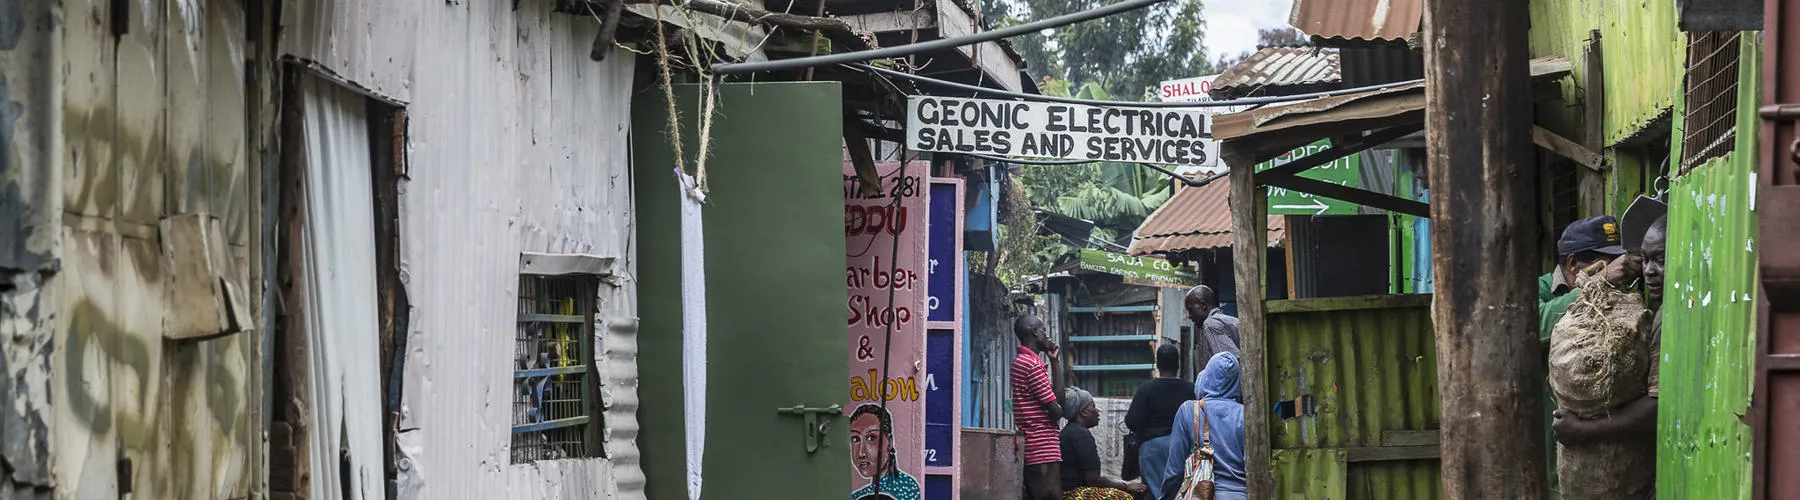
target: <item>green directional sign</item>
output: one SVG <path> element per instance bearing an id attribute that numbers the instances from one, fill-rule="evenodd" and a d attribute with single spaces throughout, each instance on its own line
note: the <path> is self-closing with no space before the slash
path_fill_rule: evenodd
<path id="1" fill-rule="evenodd" d="M 1080 269 L 1117 275 L 1144 284 L 1169 285 L 1186 287 L 1198 284 L 1198 273 L 1190 267 L 1173 265 L 1163 258 L 1139 257 L 1096 250 L 1085 250 L 1080 250 Z"/>
<path id="2" fill-rule="evenodd" d="M 1293 191 L 1285 188 L 1270 186 L 1268 190 L 1269 215 L 1352 215 L 1357 213 L 1357 205 L 1340 200 Z M 1360 166 L 1358 155 L 1353 154 L 1302 172 L 1297 176 L 1351 187 L 1360 187 Z M 1325 139 L 1297 148 L 1271 160 L 1256 165 L 1255 169 L 1259 172 L 1325 151 L 1331 147 L 1330 139 Z"/>

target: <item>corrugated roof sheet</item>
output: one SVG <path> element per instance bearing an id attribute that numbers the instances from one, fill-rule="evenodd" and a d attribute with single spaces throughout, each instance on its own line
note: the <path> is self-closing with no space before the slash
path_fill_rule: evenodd
<path id="1" fill-rule="evenodd" d="M 1303 47 L 1271 47 L 1260 50 L 1223 72 L 1213 81 L 1210 93 L 1215 99 L 1228 99 L 1236 96 L 1251 95 L 1283 95 L 1279 90 L 1296 87 L 1338 84 L 1342 80 L 1338 50 L 1329 48 Z"/>
<path id="2" fill-rule="evenodd" d="M 1228 200 L 1230 189 L 1230 178 L 1221 178 L 1203 186 L 1184 188 L 1146 219 L 1135 232 L 1128 252 L 1132 255 L 1143 255 L 1169 253 L 1197 249 L 1228 247 L 1232 246 L 1232 220 Z M 1271 247 L 1281 241 L 1284 229 L 1283 216 L 1268 216 L 1268 236 Z"/>
<path id="3" fill-rule="evenodd" d="M 1290 15 L 1290 24 L 1310 35 L 1326 39 L 1361 40 L 1403 40 L 1422 29 L 1423 2 L 1419 0 L 1295 0 Z"/>

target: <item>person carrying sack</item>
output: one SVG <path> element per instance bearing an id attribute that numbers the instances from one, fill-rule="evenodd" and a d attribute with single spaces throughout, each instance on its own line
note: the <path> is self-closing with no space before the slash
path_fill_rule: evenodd
<path id="1" fill-rule="evenodd" d="M 1163 500 L 1242 500 L 1246 498 L 1244 449 L 1245 439 L 1243 420 L 1244 406 L 1239 402 L 1241 369 L 1236 354 L 1221 352 L 1213 356 L 1195 382 L 1196 400 L 1183 403 L 1175 417 L 1165 469 L 1168 478 L 1163 486 Z M 1207 491 L 1205 480 L 1211 478 L 1211 491 Z"/>

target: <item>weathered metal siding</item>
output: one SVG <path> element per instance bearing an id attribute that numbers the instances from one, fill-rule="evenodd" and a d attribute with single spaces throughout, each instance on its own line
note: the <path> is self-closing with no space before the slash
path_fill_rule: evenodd
<path id="1" fill-rule="evenodd" d="M 1698 167 L 1673 180 L 1669 197 L 1667 266 L 1658 407 L 1658 494 L 1663 498 L 1707 499 L 1748 498 L 1751 493 L 1753 435 L 1743 419 L 1750 407 L 1754 378 L 1756 305 L 1760 297 L 1757 270 L 1760 245 L 1754 201 L 1756 131 L 1761 51 L 1756 37 L 1745 36 L 1739 71 L 1737 134 L 1734 151 Z"/>
<path id="2" fill-rule="evenodd" d="M 27 136 L 42 141 L 23 149 L 22 166 L 59 177 L 49 185 L 60 198 L 60 234 L 34 236 L 60 239 L 61 270 L 46 275 L 55 306 L 55 352 L 49 358 L 48 388 L 34 388 L 55 405 L 45 418 L 55 422 L 49 438 L 30 446 L 50 453 L 60 498 L 118 497 L 127 487 L 138 498 L 245 498 L 252 494 L 262 478 L 261 331 L 254 330 L 211 340 L 165 341 L 164 328 L 182 303 L 169 285 L 171 262 L 157 223 L 166 216 L 202 211 L 221 218 L 231 267 L 249 282 L 236 284 L 250 296 L 260 290 L 259 246 L 252 223 L 259 209 L 258 176 L 249 159 L 251 119 L 246 107 L 255 91 L 246 85 L 247 20 L 243 2 L 118 2 L 71 0 L 64 2 L 28 2 L 0 11 L 0 26 L 20 27 L 37 52 L 24 72 L 5 75 L 37 94 L 22 107 Z M 123 35 L 114 35 L 114 14 L 121 15 Z M 251 317 L 261 317 L 260 307 L 251 305 Z"/>
<path id="3" fill-rule="evenodd" d="M 64 45 L 51 20 L 62 14 L 47 2 L 27 2 L 0 9 L 0 26 L 12 27 L 11 33 L 0 37 L 0 337 L 8 339 L 0 353 L 0 397 L 9 402 L 0 414 L 0 428 L 8 429 L 7 441 L 26 445 L 0 447 L 0 496 L 35 499 L 49 498 L 52 484 L 52 455 L 46 444 L 52 440 L 50 378 L 58 301 L 52 285 L 62 251 L 59 235 L 62 217 L 60 156 L 62 117 L 59 94 L 64 72 L 47 70 Z"/>
<path id="4" fill-rule="evenodd" d="M 400 424 L 401 498 L 642 498 L 643 477 L 638 468 L 635 318 L 632 200 L 627 138 L 634 55 L 616 49 L 601 63 L 587 58 L 598 28 L 595 18 L 552 13 L 553 2 L 496 2 L 290 1 L 284 3 L 283 55 L 309 60 L 353 85 L 403 104 L 408 114 L 408 177 L 400 186 L 403 277 L 412 308 Z M 509 464 L 514 329 L 519 252 L 580 253 L 620 257 L 617 276 L 603 281 L 598 300 L 597 368 L 601 374 L 607 458 Z"/>
<path id="5" fill-rule="evenodd" d="M 1384 431 L 1434 431 L 1440 423 L 1435 354 L 1429 295 L 1336 298 L 1269 302 L 1268 365 L 1270 401 L 1291 401 L 1304 394 L 1316 397 L 1316 415 L 1271 420 L 1271 446 L 1291 459 L 1279 466 L 1288 472 L 1276 475 L 1277 490 L 1325 492 L 1337 486 L 1313 484 L 1342 480 L 1349 498 L 1436 498 L 1439 494 L 1437 460 L 1346 463 L 1344 472 L 1319 476 L 1323 455 L 1292 454 L 1299 451 L 1382 447 Z"/>
<path id="6" fill-rule="evenodd" d="M 1537 123 L 1572 138 L 1577 138 L 1580 124 L 1583 88 L 1588 84 L 1580 69 L 1586 63 L 1582 49 L 1593 29 L 1600 32 L 1604 73 L 1605 111 L 1604 143 L 1609 146 L 1636 135 L 1659 118 L 1667 115 L 1680 86 L 1683 56 L 1682 38 L 1677 28 L 1674 2 L 1634 0 L 1535 0 L 1530 3 L 1531 17 L 1530 44 L 1533 57 L 1554 55 L 1568 58 L 1577 69 L 1562 85 L 1562 102 L 1539 105 Z"/>

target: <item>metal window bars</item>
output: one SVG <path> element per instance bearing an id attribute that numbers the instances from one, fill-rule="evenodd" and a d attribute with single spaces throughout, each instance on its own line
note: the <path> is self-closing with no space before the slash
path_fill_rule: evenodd
<path id="1" fill-rule="evenodd" d="M 1681 171 L 1685 172 L 1712 158 L 1721 156 L 1730 151 L 1735 134 L 1738 99 L 1738 78 L 1741 34 L 1737 32 L 1705 32 L 1690 34 L 1684 100 L 1687 109 L 1683 122 Z"/>
<path id="2" fill-rule="evenodd" d="M 516 464 L 536 461 L 595 456 L 594 429 L 599 422 L 593 400 L 592 373 L 595 279 L 589 276 L 545 276 L 525 275 L 520 277 L 514 372 L 511 462 Z"/>

